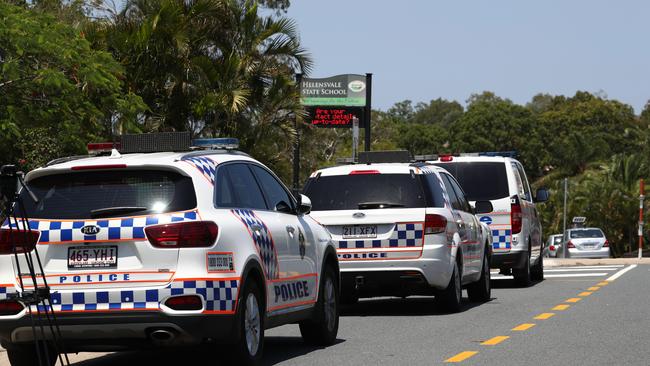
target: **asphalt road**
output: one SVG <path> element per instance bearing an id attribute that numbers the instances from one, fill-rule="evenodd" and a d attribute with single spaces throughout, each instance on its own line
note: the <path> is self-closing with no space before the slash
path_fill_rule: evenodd
<path id="1" fill-rule="evenodd" d="M 547 279 L 528 288 L 516 288 L 510 278 L 494 275 L 492 300 L 482 304 L 466 303 L 460 314 L 445 314 L 437 311 L 429 298 L 366 300 L 343 310 L 338 344 L 327 348 L 314 348 L 302 344 L 297 326 L 286 326 L 268 331 L 264 361 L 269 365 L 349 365 L 384 364 L 432 365 L 455 361 L 470 365 L 650 365 L 650 349 L 647 345 L 650 334 L 650 265 L 627 265 L 607 266 L 555 267 L 546 269 Z M 224 349 L 205 355 L 190 351 L 138 352 L 107 354 L 83 354 L 71 356 L 72 364 L 88 366 L 121 365 L 176 365 L 193 361 L 220 365 Z M 5 353 L 0 353 L 0 366 L 9 365 Z M 612 276 L 625 270 L 619 278 L 607 281 Z"/>

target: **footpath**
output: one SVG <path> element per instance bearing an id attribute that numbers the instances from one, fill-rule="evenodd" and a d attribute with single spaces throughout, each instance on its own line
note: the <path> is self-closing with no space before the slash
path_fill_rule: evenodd
<path id="1" fill-rule="evenodd" d="M 576 266 L 608 265 L 619 264 L 627 265 L 630 264 L 650 264 L 650 258 L 614 258 L 592 259 L 587 259 L 569 258 L 565 259 L 561 258 L 544 258 L 544 267 Z"/>

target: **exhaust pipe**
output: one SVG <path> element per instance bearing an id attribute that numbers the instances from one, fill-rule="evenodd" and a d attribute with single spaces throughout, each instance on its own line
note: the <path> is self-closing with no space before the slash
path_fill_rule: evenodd
<path id="1" fill-rule="evenodd" d="M 173 332 L 166 329 L 157 329 L 150 332 L 149 335 L 150 338 L 153 342 L 161 344 L 168 343 L 172 342 L 175 338 L 177 336 Z"/>

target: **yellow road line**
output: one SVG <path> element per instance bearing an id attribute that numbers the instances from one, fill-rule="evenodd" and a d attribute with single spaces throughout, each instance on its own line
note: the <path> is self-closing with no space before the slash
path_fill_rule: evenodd
<path id="1" fill-rule="evenodd" d="M 524 323 L 512 329 L 512 331 L 524 331 L 529 329 L 535 326 L 535 324 L 531 323 Z"/>
<path id="2" fill-rule="evenodd" d="M 582 299 L 580 298 L 570 298 L 565 301 L 565 302 L 572 303 L 576 303 L 580 301 Z"/>
<path id="3" fill-rule="evenodd" d="M 454 363 L 461 362 L 477 354 L 479 352 L 475 351 L 464 351 L 446 360 L 445 361 L 445 362 L 450 363 Z"/>
<path id="4" fill-rule="evenodd" d="M 592 292 L 584 291 L 586 292 L 581 292 L 581 293 L 577 295 L 583 297 L 584 297 L 588 296 L 592 294 Z"/>
<path id="5" fill-rule="evenodd" d="M 600 289 L 600 287 L 596 286 L 592 287 L 589 287 L 588 290 L 591 291 L 596 291 Z"/>
<path id="6" fill-rule="evenodd" d="M 549 319 L 555 315 L 555 313 L 543 313 L 535 317 L 534 318 L 534 319 L 543 320 Z"/>
<path id="7" fill-rule="evenodd" d="M 571 306 L 566 304 L 561 304 L 556 306 L 555 307 L 551 309 L 557 311 L 562 311 L 567 309 Z"/>
<path id="8" fill-rule="evenodd" d="M 481 345 L 496 345 L 510 338 L 509 336 L 497 336 L 481 343 Z"/>
<path id="9" fill-rule="evenodd" d="M 604 286 L 608 285 L 608 282 L 606 281 L 604 281 L 597 284 L 599 286 Z"/>

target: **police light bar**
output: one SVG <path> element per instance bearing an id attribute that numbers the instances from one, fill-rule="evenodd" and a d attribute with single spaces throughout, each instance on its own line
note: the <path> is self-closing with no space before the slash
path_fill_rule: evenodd
<path id="1" fill-rule="evenodd" d="M 479 151 L 478 156 L 497 157 L 504 157 L 515 158 L 517 155 L 517 151 L 504 151 L 502 152 L 480 152 Z"/>
<path id="2" fill-rule="evenodd" d="M 199 139 L 194 139 L 192 142 L 192 147 L 206 149 L 222 149 L 231 150 L 239 148 L 239 140 L 236 138 L 203 138 Z"/>
<path id="3" fill-rule="evenodd" d="M 99 143 L 88 143 L 87 146 L 88 153 L 91 155 L 98 155 L 104 153 L 111 153 L 113 149 L 120 149 L 120 143 L 106 142 L 103 142 Z"/>

